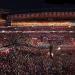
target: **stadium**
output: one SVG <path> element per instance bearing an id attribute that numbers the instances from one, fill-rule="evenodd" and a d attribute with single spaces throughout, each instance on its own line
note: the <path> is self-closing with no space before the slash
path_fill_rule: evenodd
<path id="1" fill-rule="evenodd" d="M 75 12 L 67 12 L 69 11 L 63 12 L 41 12 L 21 13 L 19 12 L 11 13 L 7 11 L 1 10 L 0 15 L 0 51 L 0 75 L 74 75 L 75 73 L 75 50 L 75 29 Z"/>

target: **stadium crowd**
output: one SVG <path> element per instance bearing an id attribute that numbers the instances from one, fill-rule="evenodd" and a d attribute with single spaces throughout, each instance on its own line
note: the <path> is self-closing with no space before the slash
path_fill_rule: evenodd
<path id="1" fill-rule="evenodd" d="M 26 43 L 30 41 L 29 39 L 28 41 L 26 40 L 30 38 L 26 37 L 29 36 L 24 34 L 20 35 L 22 34 L 16 34 L 18 35 L 14 34 L 13 35 L 7 34 L 0 34 L 0 46 L 1 50 L 3 47 L 5 51 L 7 49 L 9 50 L 8 54 L 0 55 L 0 75 L 74 75 L 69 71 L 71 70 L 70 57 L 69 59 L 70 55 L 65 53 L 61 54 L 61 52 L 58 54 L 56 54 L 52 57 L 51 58 L 50 51 L 51 47 L 50 49 L 38 48 L 37 48 L 33 46 L 27 45 L 31 43 Z"/>

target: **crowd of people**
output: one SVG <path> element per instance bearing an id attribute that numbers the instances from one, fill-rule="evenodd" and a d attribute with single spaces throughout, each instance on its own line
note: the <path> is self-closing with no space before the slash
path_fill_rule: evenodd
<path id="1" fill-rule="evenodd" d="M 54 55 L 53 59 L 50 55 L 50 53 L 49 49 L 44 49 L 36 48 L 31 46 L 26 43 L 27 41 L 25 40 L 30 39 L 26 36 L 28 35 L 23 34 L 25 35 L 21 34 L 23 35 L 19 34 L 21 35 L 20 37 L 18 33 L 17 35 L 15 34 L 11 35 L 5 34 L 7 35 L 3 34 L 0 34 L 1 35 L 0 40 L 3 40 L 1 41 L 0 42 L 0 48 L 3 47 L 7 47 L 7 48 L 11 47 L 12 49 L 7 55 L 3 56 L 0 55 L 0 75 L 71 75 L 70 68 L 70 55 L 69 55 L 65 53 L 61 54 L 61 52 L 59 52 L 59 54 Z"/>

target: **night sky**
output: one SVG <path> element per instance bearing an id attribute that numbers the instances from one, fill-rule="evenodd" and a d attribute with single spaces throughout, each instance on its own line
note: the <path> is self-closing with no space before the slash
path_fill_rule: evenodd
<path id="1" fill-rule="evenodd" d="M 0 7 L 7 8 L 15 8 L 13 9 L 18 8 L 37 8 L 38 6 L 38 8 L 42 6 L 43 6 L 43 5 L 45 2 L 45 0 L 1 0 L 3 1 L 0 0 Z"/>
<path id="2" fill-rule="evenodd" d="M 75 4 L 70 4 L 70 3 L 53 4 L 53 2 L 50 3 L 50 0 L 0 0 L 0 8 L 4 8 L 4 9 L 21 10 L 21 9 L 24 9 L 27 10 L 27 9 L 49 9 L 49 8 L 52 8 L 52 9 L 60 9 L 63 10 L 64 9 L 65 10 L 65 9 L 72 9 L 72 10 L 75 10 Z M 53 1 L 53 0 L 52 0 Z M 55 0 L 54 0 L 55 1 Z"/>

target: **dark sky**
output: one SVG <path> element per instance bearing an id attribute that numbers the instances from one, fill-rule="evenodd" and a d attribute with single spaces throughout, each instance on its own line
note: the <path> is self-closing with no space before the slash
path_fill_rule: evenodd
<path id="1" fill-rule="evenodd" d="M 16 10 L 16 9 L 42 9 L 43 8 L 45 9 L 45 8 L 52 8 L 55 9 L 56 7 L 57 9 L 60 8 L 61 9 L 69 8 L 69 9 L 72 8 L 72 9 L 75 9 L 75 4 L 67 4 L 67 3 L 62 3 L 62 4 L 53 4 L 52 2 L 50 3 L 49 0 L 0 0 L 0 8 L 5 8 L 5 9 L 15 9 Z M 50 1 L 53 1 L 53 0 Z M 54 0 L 55 1 L 55 0 Z M 60 1 L 61 1 L 61 0 Z"/>
<path id="2" fill-rule="evenodd" d="M 38 7 L 46 2 L 44 1 L 46 0 L 0 0 L 0 7 L 7 8 L 29 8 L 34 7 L 32 8 Z"/>

